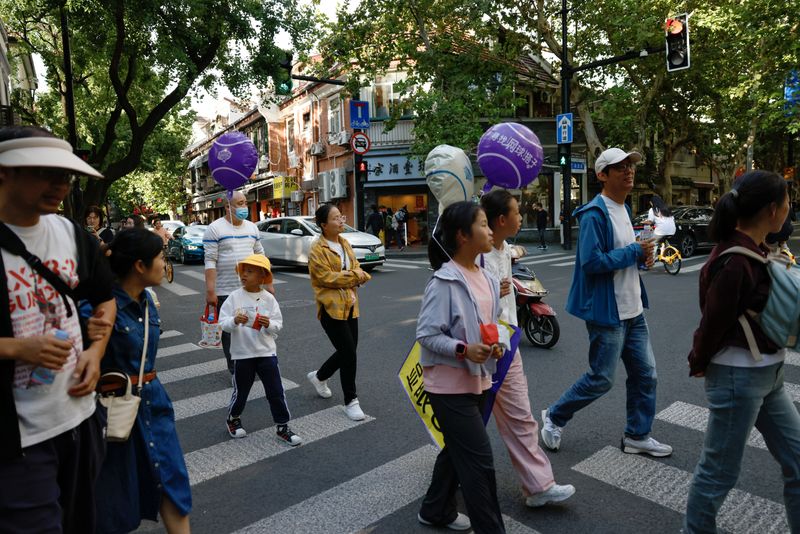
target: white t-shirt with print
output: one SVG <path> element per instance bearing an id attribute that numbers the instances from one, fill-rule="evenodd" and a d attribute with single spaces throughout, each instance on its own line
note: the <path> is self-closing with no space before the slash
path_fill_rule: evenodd
<path id="1" fill-rule="evenodd" d="M 240 225 L 233 225 L 226 218 L 222 217 L 212 222 L 207 228 L 203 237 L 205 269 L 216 269 L 216 286 L 215 291 L 218 296 L 225 296 L 242 286 L 235 266 L 241 261 L 252 254 L 263 254 L 264 250 L 260 240 L 260 234 L 256 226 L 253 222 L 246 220 Z"/>
<path id="2" fill-rule="evenodd" d="M 241 288 L 236 290 L 228 296 L 220 310 L 219 320 L 224 331 L 231 333 L 231 342 L 230 353 L 233 360 L 276 356 L 276 341 L 277 333 L 282 329 L 282 315 L 277 300 L 266 289 L 253 293 Z M 253 328 L 255 321 L 256 315 L 267 316 L 270 320 L 270 327 L 257 329 Z M 235 318 L 237 311 L 241 311 L 248 315 L 248 323 L 241 325 L 236 325 Z"/>
<path id="3" fill-rule="evenodd" d="M 641 294 L 640 280 L 637 265 L 636 264 L 614 272 L 614 287 L 619 319 L 624 320 L 631 319 L 643 313 Z M 614 241 L 613 245 L 615 249 L 623 248 L 635 242 L 635 236 L 631 221 L 625 206 L 617 203 L 604 195 L 602 195 L 609 213 L 613 227 Z"/>
<path id="4" fill-rule="evenodd" d="M 501 251 L 493 247 L 491 252 L 483 254 L 483 267 L 499 281 L 512 278 L 511 247 L 504 240 Z M 510 293 L 500 299 L 501 312 L 500 318 L 511 325 L 518 326 L 516 307 L 513 290 Z M 481 254 L 476 259 L 477 264 L 481 265 Z"/>
<path id="5" fill-rule="evenodd" d="M 9 309 L 15 339 L 54 333 L 56 328 L 68 332 L 73 348 L 62 370 L 56 373 L 53 384 L 31 384 L 31 375 L 35 366 L 16 360 L 13 390 L 21 436 L 21 446 L 25 448 L 47 440 L 74 428 L 94 413 L 95 405 L 94 394 L 81 397 L 72 397 L 66 392 L 80 381 L 72 376 L 83 344 L 76 303 L 69 301 L 74 314 L 68 318 L 61 295 L 20 257 L 2 250 L 9 297 Z M 72 288 L 78 285 L 77 264 L 77 249 L 74 236 L 74 225 L 59 215 L 47 215 L 41 217 L 36 225 L 29 227 L 9 226 L 20 238 L 30 252 L 38 257 Z"/>

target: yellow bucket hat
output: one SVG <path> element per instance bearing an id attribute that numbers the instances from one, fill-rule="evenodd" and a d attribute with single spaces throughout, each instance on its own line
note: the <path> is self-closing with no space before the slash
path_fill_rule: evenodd
<path id="1" fill-rule="evenodd" d="M 264 269 L 266 272 L 264 283 L 272 283 L 273 279 L 271 271 L 271 264 L 268 258 L 261 254 L 252 254 L 239 262 L 236 267 L 237 274 L 239 274 L 239 267 L 244 264 L 252 265 Z"/>

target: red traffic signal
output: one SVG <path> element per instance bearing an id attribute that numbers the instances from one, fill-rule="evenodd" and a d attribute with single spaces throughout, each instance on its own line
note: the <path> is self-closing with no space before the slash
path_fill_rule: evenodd
<path id="1" fill-rule="evenodd" d="M 665 39 L 667 71 L 671 72 L 690 68 L 690 48 L 689 33 L 688 14 L 683 14 L 668 18 L 665 20 Z"/>

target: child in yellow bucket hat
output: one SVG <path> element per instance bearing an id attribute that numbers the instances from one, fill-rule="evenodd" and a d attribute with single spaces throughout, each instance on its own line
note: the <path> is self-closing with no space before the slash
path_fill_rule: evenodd
<path id="1" fill-rule="evenodd" d="M 303 440 L 288 427 L 290 416 L 283 389 L 278 363 L 275 339 L 282 326 L 282 315 L 276 298 L 260 286 L 272 282 L 271 263 L 263 254 L 253 254 L 240 261 L 235 268 L 243 286 L 230 294 L 221 307 L 219 320 L 223 331 L 231 333 L 231 356 L 234 366 L 233 379 L 234 387 L 226 424 L 229 435 L 234 438 L 244 438 L 247 434 L 241 423 L 241 417 L 250 391 L 257 375 L 263 384 L 273 419 L 277 426 L 276 433 L 278 438 L 293 446 L 301 444 Z"/>

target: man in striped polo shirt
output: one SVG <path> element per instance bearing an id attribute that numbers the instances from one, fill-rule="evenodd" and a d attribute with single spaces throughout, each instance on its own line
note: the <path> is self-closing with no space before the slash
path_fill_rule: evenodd
<path id="1" fill-rule="evenodd" d="M 235 268 L 238 262 L 253 254 L 265 254 L 259 239 L 259 232 L 255 224 L 248 220 L 249 211 L 246 198 L 243 192 L 235 191 L 226 209 L 226 215 L 216 220 L 209 225 L 203 238 L 205 253 L 206 303 L 216 307 L 216 314 L 229 294 L 242 286 Z M 233 374 L 233 366 L 230 353 L 230 334 L 222 332 L 222 347 L 230 373 Z M 263 286 L 274 295 L 274 287 L 272 283 Z"/>

